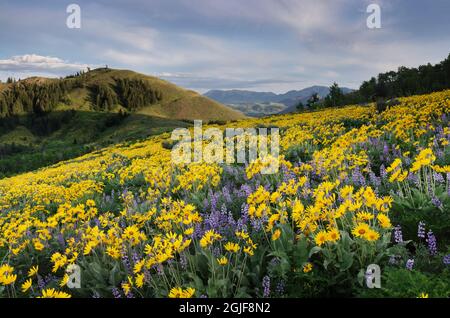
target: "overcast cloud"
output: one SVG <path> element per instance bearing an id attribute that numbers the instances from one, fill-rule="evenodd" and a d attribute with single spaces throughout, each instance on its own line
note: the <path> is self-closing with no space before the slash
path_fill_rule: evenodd
<path id="1" fill-rule="evenodd" d="M 72 0 L 81 6 L 82 29 L 70 29 L 66 28 L 66 6 L 71 2 L 59 1 L 25 1 L 19 0 L 1 4 L 0 17 L 0 80 L 12 75 L 17 78 L 33 75 L 62 76 L 90 66 L 108 65 L 115 68 L 124 68 L 162 77 L 184 87 L 202 92 L 211 89 L 245 89 L 280 92 L 312 85 L 329 85 L 335 80 L 342 86 L 357 88 L 361 82 L 380 72 L 395 69 L 400 65 L 415 66 L 428 62 L 435 63 L 447 57 L 450 51 L 450 0 L 380 0 L 376 1 L 356 0 L 136 0 L 123 1 L 113 0 L 82 1 Z M 366 9 L 369 3 L 379 3 L 382 9 L 382 29 L 372 31 L 366 27 Z"/>

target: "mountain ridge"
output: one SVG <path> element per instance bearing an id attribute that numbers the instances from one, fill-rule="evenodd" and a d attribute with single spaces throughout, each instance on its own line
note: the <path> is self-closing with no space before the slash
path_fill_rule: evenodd
<path id="1" fill-rule="evenodd" d="M 307 100 L 313 93 L 317 93 L 321 99 L 325 97 L 329 94 L 329 87 L 316 85 L 299 90 L 291 90 L 285 93 L 279 94 L 271 92 L 259 92 L 247 90 L 211 90 L 202 95 L 224 104 L 228 105 L 234 109 L 238 110 L 249 116 L 253 116 L 255 117 L 279 113 L 283 113 L 295 111 L 295 107 L 301 102 L 305 104 Z M 342 91 L 346 94 L 351 92 L 354 90 L 343 86 Z"/>

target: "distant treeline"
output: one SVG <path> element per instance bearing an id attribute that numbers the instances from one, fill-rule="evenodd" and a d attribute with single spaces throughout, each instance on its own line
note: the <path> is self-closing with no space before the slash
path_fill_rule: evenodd
<path id="1" fill-rule="evenodd" d="M 421 94 L 425 94 L 450 88 L 450 54 L 445 60 L 435 65 L 430 64 L 420 66 L 416 68 L 399 67 L 397 71 L 392 71 L 384 73 L 380 73 L 377 77 L 373 77 L 368 81 L 364 81 L 361 85 L 358 90 L 344 95 L 335 82 L 331 87 L 329 95 L 322 101 L 318 103 L 317 106 L 328 107 L 339 106 L 351 104 L 358 104 L 395 98 L 397 97 Z M 304 108 L 300 104 L 298 108 Z"/>
<path id="2" fill-rule="evenodd" d="M 115 105 L 120 104 L 129 111 L 134 111 L 141 107 L 158 102 L 162 99 L 161 91 L 153 89 L 146 81 L 139 79 L 115 79 L 115 84 L 101 83 L 89 84 L 89 73 L 81 72 L 65 78 L 44 83 L 33 83 L 26 81 L 15 81 L 11 79 L 7 80 L 8 86 L 0 95 L 0 118 L 9 117 L 23 113 L 41 115 L 54 110 L 60 103 L 71 104 L 67 95 L 70 91 L 76 88 L 84 88 L 88 89 L 93 110 L 104 111 L 110 111 Z"/>

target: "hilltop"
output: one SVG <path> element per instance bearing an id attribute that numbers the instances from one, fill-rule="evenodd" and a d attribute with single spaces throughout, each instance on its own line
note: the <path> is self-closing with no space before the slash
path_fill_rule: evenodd
<path id="1" fill-rule="evenodd" d="M 51 79 L 39 77 L 28 78 L 14 83 L 4 84 L 0 88 L 3 93 L 0 97 L 0 116 L 16 115 L 34 112 L 45 112 L 72 109 L 76 110 L 117 112 L 121 111 L 173 119 L 231 120 L 243 118 L 242 114 L 216 102 L 193 91 L 186 90 L 159 78 L 142 74 L 127 70 L 120 70 L 102 68 L 67 77 L 63 79 Z M 50 92 L 41 93 L 41 95 L 52 94 L 48 103 L 43 109 L 39 109 L 38 101 L 42 102 L 37 93 L 46 89 Z M 14 92 L 13 97 L 7 96 L 7 90 Z"/>

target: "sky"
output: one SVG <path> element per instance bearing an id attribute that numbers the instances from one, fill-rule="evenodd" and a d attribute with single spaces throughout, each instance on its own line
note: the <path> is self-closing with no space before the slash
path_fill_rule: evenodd
<path id="1" fill-rule="evenodd" d="M 450 52 L 450 0 L 196 0 L 98 0 L 94 1 L 70 0 L 10 1 L 0 0 L 0 81 L 8 77 L 23 78 L 30 76 L 42 76 L 57 77 L 71 74 L 79 70 L 107 65 L 112 68 L 129 69 L 168 80 L 183 87 L 203 93 L 211 89 L 240 89 L 280 93 L 316 85 L 329 85 L 336 81 L 342 87 L 358 88 L 362 81 L 385 71 L 396 70 L 398 66 L 416 66 L 430 62 L 434 64 L 446 58 Z M 369 15 L 365 9 L 374 2 L 381 7 L 381 29 L 368 29 L 366 21 Z M 81 28 L 67 28 L 67 6 L 74 3 L 80 6 Z"/>

